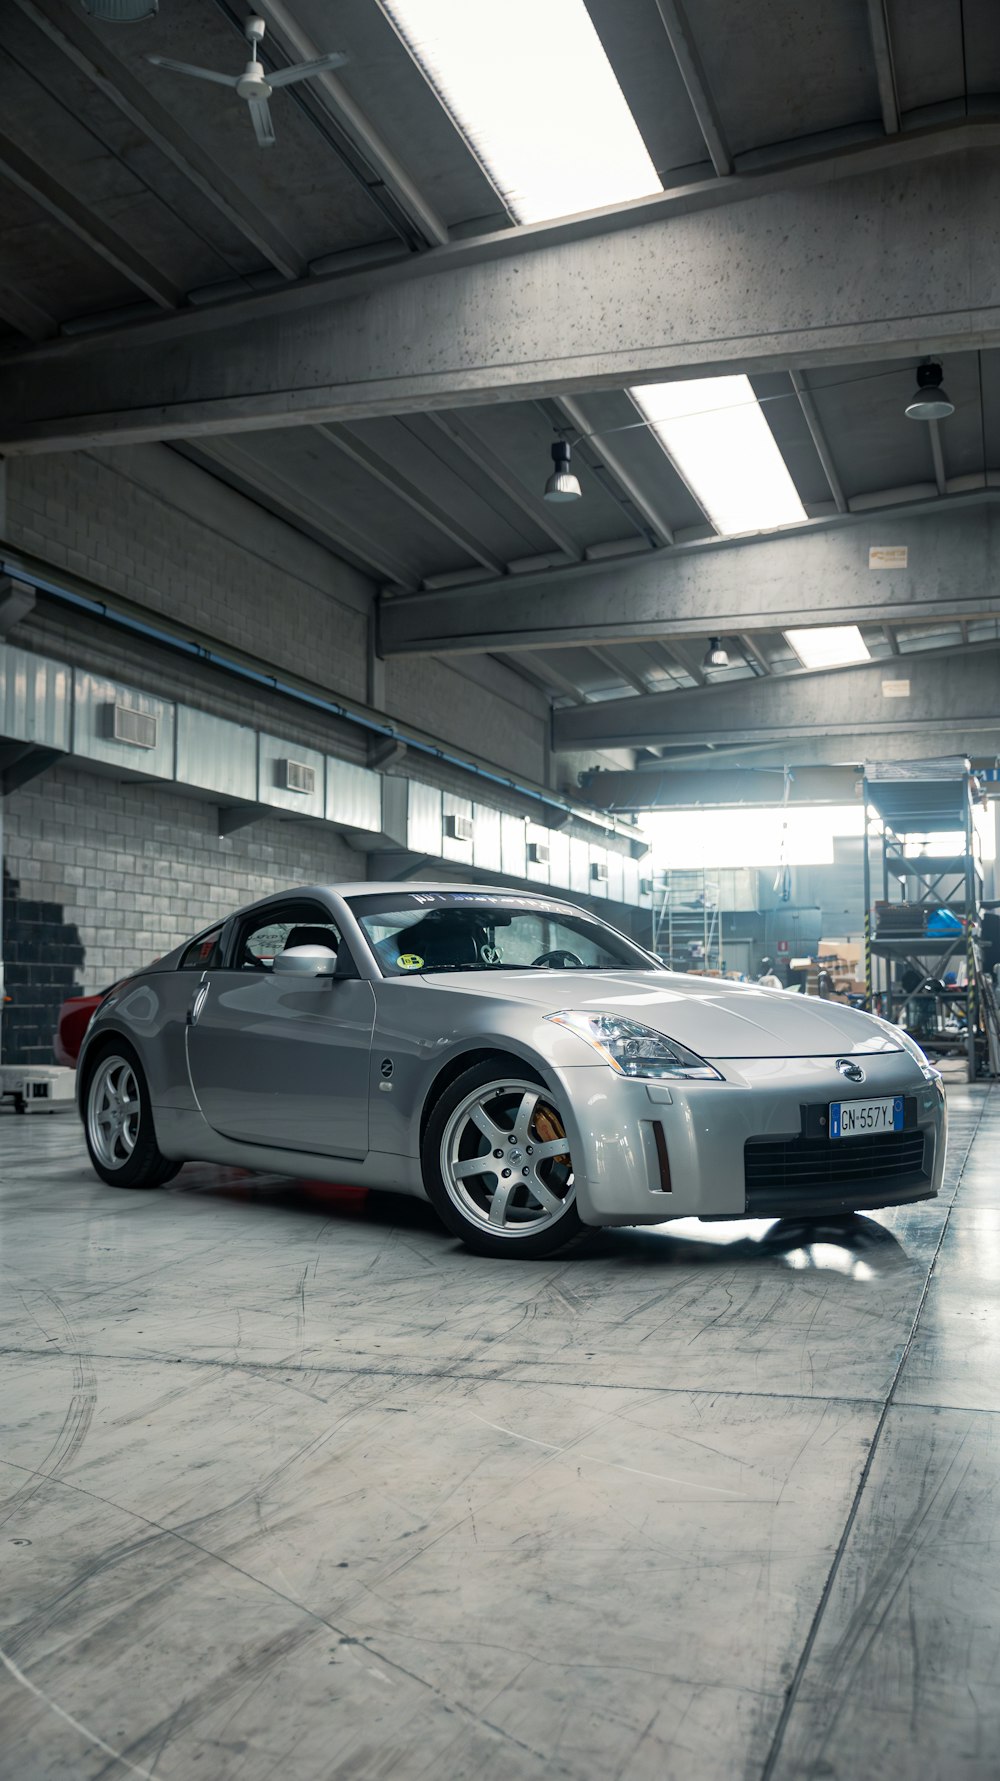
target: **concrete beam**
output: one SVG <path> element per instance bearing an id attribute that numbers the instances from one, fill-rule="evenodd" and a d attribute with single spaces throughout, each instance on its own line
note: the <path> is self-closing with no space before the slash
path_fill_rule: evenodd
<path id="1" fill-rule="evenodd" d="M 321 424 L 316 431 L 434 529 L 495 575 L 503 574 L 503 563 L 485 548 L 471 532 L 413 484 L 403 473 L 390 464 L 355 433 Z"/>
<path id="2" fill-rule="evenodd" d="M 900 110 L 895 75 L 894 63 L 885 0 L 867 0 L 868 20 L 878 84 L 884 129 L 888 135 L 893 135 L 900 130 Z"/>
<path id="3" fill-rule="evenodd" d="M 42 342 L 58 334 L 59 324 L 55 318 L 21 290 L 8 282 L 0 282 L 0 316 L 16 330 L 34 342 Z"/>
<path id="4" fill-rule="evenodd" d="M 448 241 L 448 227 L 334 71 L 327 70 L 314 77 L 310 84 L 312 99 L 354 143 L 371 169 L 374 183 L 380 184 L 391 197 L 420 241 L 440 245 Z M 309 62 L 323 53 L 291 15 L 283 0 L 261 0 L 261 9 L 270 29 L 294 62 Z"/>
<path id="5" fill-rule="evenodd" d="M 1000 647 L 975 645 L 971 649 L 910 655 L 890 663 L 878 662 L 823 672 L 775 676 L 692 690 L 625 698 L 553 713 L 553 747 L 560 751 L 592 746 L 612 748 L 701 743 L 717 745 L 792 740 L 817 734 L 832 737 L 861 733 L 870 740 L 866 753 L 877 755 L 880 734 L 912 733 L 915 753 L 938 752 L 937 732 L 955 727 L 1000 737 L 1000 702 L 997 697 Z"/>
<path id="6" fill-rule="evenodd" d="M 708 807 L 726 808 L 775 806 L 783 802 L 785 780 L 783 768 L 669 769 L 636 772 L 596 771 L 587 779 L 586 794 L 601 810 L 621 812 Z M 789 804 L 850 804 L 860 796 L 860 775 L 855 765 L 838 766 L 791 766 Z"/>
<path id="7" fill-rule="evenodd" d="M 578 562 L 583 560 L 583 549 L 552 516 L 551 507 L 536 494 L 532 494 L 495 452 L 454 413 L 448 415 L 439 411 L 430 414 L 429 418 L 443 435 L 447 438 L 498 487 L 519 510 L 563 552 L 569 561 Z"/>
<path id="8" fill-rule="evenodd" d="M 373 538 L 339 517 L 334 517 L 327 508 L 265 465 L 233 440 L 204 441 L 198 448 L 184 448 L 183 455 L 211 475 L 219 476 L 231 487 L 337 554 L 346 554 L 380 578 L 404 587 L 415 587 L 415 578 L 409 565 L 396 555 L 386 540 Z"/>
<path id="9" fill-rule="evenodd" d="M 272 265 L 289 280 L 302 276 L 307 270 L 304 259 L 269 218 L 259 212 L 237 182 L 229 179 L 217 160 L 183 130 L 172 113 L 148 90 L 83 19 L 55 0 L 14 0 L 16 6 L 145 138 L 153 144 L 201 194 Z"/>
<path id="10" fill-rule="evenodd" d="M 657 5 L 696 118 L 716 173 L 721 176 L 733 174 L 733 160 L 690 24 L 681 0 L 656 0 Z"/>
<path id="11" fill-rule="evenodd" d="M 975 766 L 994 766 L 997 753 L 996 733 L 958 724 L 937 730 L 930 740 L 911 730 L 881 732 L 875 747 L 870 735 L 854 732 L 844 735 L 813 734 L 786 741 L 723 744 L 719 747 L 695 743 L 689 749 L 673 743 L 660 751 L 662 758 L 639 759 L 633 768 L 620 759 L 616 770 L 634 772 L 637 783 L 662 771 L 674 771 L 688 767 L 721 775 L 744 768 L 783 770 L 793 760 L 797 770 L 822 766 L 848 766 L 859 771 L 874 753 L 881 760 L 905 761 L 932 756 L 969 756 Z M 580 758 L 579 753 L 563 757 L 571 761 Z"/>
<path id="12" fill-rule="evenodd" d="M 837 510 L 842 513 L 848 512 L 848 503 L 813 397 L 803 376 L 799 371 L 793 369 L 790 373 L 790 379 L 823 470 Z M 943 493 L 944 489 L 939 487 L 939 492 Z"/>
<path id="13" fill-rule="evenodd" d="M 339 420 L 611 388 L 685 375 L 852 364 L 1000 344 L 1000 241 L 981 221 L 1000 209 L 1000 123 L 952 127 L 944 154 L 940 137 L 902 135 L 827 161 L 701 183 L 689 209 L 676 191 L 558 226 L 542 225 L 446 246 L 352 279 L 313 281 L 155 325 L 137 323 L 112 335 L 83 335 L 61 349 L 45 344 L 8 361 L 0 410 L 0 450 L 23 453 Z M 955 144 L 994 144 L 956 154 Z"/>
<path id="14" fill-rule="evenodd" d="M 120 235 L 6 136 L 0 136 L 0 175 L 14 185 L 70 232 L 92 252 L 114 268 L 135 287 L 163 308 L 174 308 L 181 302 L 180 293 L 163 273 L 136 250 L 124 235 Z"/>
<path id="15" fill-rule="evenodd" d="M 475 586 L 384 600 L 380 607 L 380 647 L 384 654 L 456 654 L 498 649 L 505 651 L 691 637 L 734 636 L 824 624 L 904 623 L 939 617 L 970 618 L 1000 614 L 1000 496 L 981 490 L 978 496 L 951 497 L 930 513 L 868 515 L 818 522 L 761 540 L 713 541 L 628 558 L 618 563 L 591 564 Z M 895 544 L 908 546 L 907 569 L 870 569 L 870 548 Z"/>

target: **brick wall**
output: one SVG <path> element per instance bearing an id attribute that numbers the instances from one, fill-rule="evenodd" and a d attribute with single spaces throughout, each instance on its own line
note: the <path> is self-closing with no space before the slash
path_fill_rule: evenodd
<path id="1" fill-rule="evenodd" d="M 13 545 L 226 648 L 360 703 L 368 702 L 368 644 L 376 586 L 369 578 L 165 446 L 153 446 L 12 459 L 6 466 L 6 536 Z M 548 702 L 538 690 L 492 658 L 443 662 L 423 658 L 387 663 L 382 707 L 389 716 L 516 774 L 544 784 L 547 772 Z M 58 626 L 48 620 L 48 642 L 30 641 L 30 625 L 18 640 L 71 658 L 76 619 L 67 617 L 62 626 L 69 647 L 57 648 Z M 115 638 L 103 646 L 134 662 L 139 647 Z"/>
<path id="2" fill-rule="evenodd" d="M 2 1022 L 2 1059 L 9 1062 L 51 1064 L 55 1012 L 65 998 L 73 993 L 78 971 L 84 960 L 84 949 L 75 925 L 66 922 L 61 904 L 24 894 L 19 882 L 3 869 L 2 923 L 3 931 L 5 1004 Z"/>
<path id="3" fill-rule="evenodd" d="M 373 589 L 367 578 L 165 447 L 150 446 L 97 453 L 83 452 L 12 460 L 7 469 L 7 531 L 12 543 L 155 613 L 288 671 L 318 678 L 332 691 L 364 699 L 368 612 Z"/>
<path id="4" fill-rule="evenodd" d="M 52 1062 L 51 1037 L 60 1003 L 72 990 L 94 992 L 165 951 L 212 920 L 273 891 L 293 885 L 364 877 L 364 860 L 334 832 L 301 822 L 267 819 L 219 840 L 215 805 L 157 787 L 123 783 L 98 775 L 59 767 L 5 799 L 2 848 L 5 861 L 4 944 L 8 991 L 15 1005 L 3 1022 L 3 1063 Z"/>

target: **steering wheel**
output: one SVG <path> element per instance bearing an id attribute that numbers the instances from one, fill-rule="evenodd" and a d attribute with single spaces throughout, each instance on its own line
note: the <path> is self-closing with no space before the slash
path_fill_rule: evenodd
<path id="1" fill-rule="evenodd" d="M 574 953 L 566 949 L 554 949 L 544 953 L 532 961 L 532 967 L 549 968 L 559 968 L 574 967 L 583 968 L 583 961 Z"/>

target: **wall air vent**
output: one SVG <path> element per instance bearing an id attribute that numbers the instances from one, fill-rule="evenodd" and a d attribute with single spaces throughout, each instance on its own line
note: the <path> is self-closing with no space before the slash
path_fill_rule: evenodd
<path id="1" fill-rule="evenodd" d="M 529 862 L 538 865 L 550 865 L 551 851 L 548 842 L 530 841 L 527 848 Z"/>
<path id="2" fill-rule="evenodd" d="M 461 842 L 472 843 L 474 836 L 474 822 L 468 815 L 453 813 L 446 813 L 444 819 L 445 834 L 450 838 Z"/>
<path id="3" fill-rule="evenodd" d="M 282 762 L 284 773 L 284 787 L 289 791 L 305 795 L 312 795 L 315 789 L 315 769 L 312 765 L 288 758 Z"/>
<path id="4" fill-rule="evenodd" d="M 118 742 L 150 750 L 156 749 L 158 722 L 156 715 L 141 712 L 120 703 L 116 703 L 109 707 L 110 720 L 109 731 L 111 738 Z"/>
<path id="5" fill-rule="evenodd" d="M 598 883 L 607 883 L 609 878 L 609 869 L 607 863 L 602 861 L 593 861 L 591 864 L 591 880 Z"/>

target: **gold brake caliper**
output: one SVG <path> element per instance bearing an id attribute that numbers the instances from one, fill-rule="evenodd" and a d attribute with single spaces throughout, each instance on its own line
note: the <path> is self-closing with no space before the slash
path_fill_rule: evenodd
<path id="1" fill-rule="evenodd" d="M 540 1142 L 549 1142 L 566 1137 L 565 1129 L 557 1112 L 545 1103 L 536 1108 L 533 1124 L 535 1134 Z M 570 1167 L 570 1157 L 568 1152 L 563 1155 L 557 1155 L 550 1160 Z"/>

